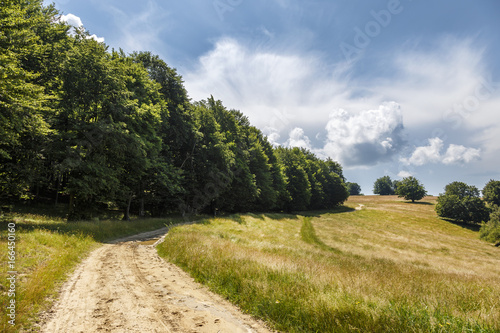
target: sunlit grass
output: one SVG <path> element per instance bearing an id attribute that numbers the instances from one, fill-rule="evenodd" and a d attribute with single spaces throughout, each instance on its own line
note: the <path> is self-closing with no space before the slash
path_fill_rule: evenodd
<path id="1" fill-rule="evenodd" d="M 0 259 L 2 263 L 2 270 L 0 274 L 1 288 L 0 302 L 3 309 L 7 308 L 7 303 L 10 299 L 7 294 L 7 240 L 8 235 L 7 224 L 13 221 L 16 225 L 16 255 L 15 268 L 17 272 L 16 293 L 16 326 L 11 326 L 8 322 L 9 318 L 3 314 L 0 320 L 0 331 L 5 332 L 19 332 L 28 328 L 36 329 L 37 314 L 41 311 L 46 310 L 50 307 L 57 295 L 57 291 L 62 283 L 69 275 L 80 261 L 92 250 L 98 247 L 101 242 L 162 227 L 169 224 L 183 221 L 179 218 L 163 219 L 146 219 L 129 221 L 111 220 L 101 220 L 73 222 L 69 223 L 56 215 L 44 215 L 23 212 L 7 214 L 0 219 Z"/>
<path id="2" fill-rule="evenodd" d="M 333 212 L 291 216 L 269 215 L 240 215 L 210 220 L 205 224 L 179 227 L 171 231 L 165 242 L 159 248 L 159 253 L 188 271 L 197 279 L 236 303 L 245 311 L 268 321 L 277 329 L 289 332 L 494 332 L 500 331 L 500 250 L 478 239 L 478 233 L 437 218 L 434 212 L 435 198 L 427 198 L 424 204 L 410 204 L 393 197 L 351 197 L 347 204 L 350 209 L 341 208 Z"/>

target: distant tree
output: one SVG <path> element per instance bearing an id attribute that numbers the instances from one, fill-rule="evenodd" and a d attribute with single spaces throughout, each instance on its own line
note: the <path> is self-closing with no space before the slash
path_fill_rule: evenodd
<path id="1" fill-rule="evenodd" d="M 399 183 L 402 181 L 394 180 L 392 184 L 393 186 L 394 192 L 397 193 L 397 190 Z"/>
<path id="2" fill-rule="evenodd" d="M 495 205 L 500 206 L 500 181 L 492 180 L 490 180 L 485 186 L 482 191 L 484 201 L 490 204 L 491 205 Z"/>
<path id="3" fill-rule="evenodd" d="M 350 195 L 360 195 L 361 193 L 361 188 L 359 184 L 351 182 L 347 182 L 346 185 Z"/>
<path id="4" fill-rule="evenodd" d="M 386 176 L 379 178 L 375 181 L 373 190 L 374 194 L 385 195 L 393 195 L 395 194 L 393 182 L 389 176 Z"/>
<path id="5" fill-rule="evenodd" d="M 419 200 L 423 198 L 427 193 L 423 185 L 414 177 L 410 176 L 411 177 L 406 177 L 396 183 L 396 193 L 399 197 L 403 197 L 407 200 L 411 200 L 413 203 L 415 200 Z"/>
<path id="6" fill-rule="evenodd" d="M 486 206 L 484 201 L 479 196 L 479 191 L 475 186 L 471 186 L 461 182 L 452 182 L 445 187 L 445 194 L 440 194 L 437 200 L 436 211 L 439 216 L 449 218 L 468 223 L 479 223 L 483 221 L 487 221 L 489 216 L 489 210 Z"/>

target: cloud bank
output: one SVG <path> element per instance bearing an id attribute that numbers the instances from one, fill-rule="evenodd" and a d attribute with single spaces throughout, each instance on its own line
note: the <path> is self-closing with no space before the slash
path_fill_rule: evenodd
<path id="1" fill-rule="evenodd" d="M 498 162 L 497 144 L 500 140 L 500 125 L 491 122 L 491 116 L 500 104 L 500 85 L 487 79 L 483 56 L 483 49 L 476 46 L 471 39 L 441 38 L 436 40 L 435 47 L 420 47 L 418 42 L 403 46 L 384 59 L 372 64 L 386 67 L 391 74 L 380 77 L 360 74 L 353 63 L 328 63 L 323 56 L 303 50 L 275 50 L 269 46 L 257 45 L 230 38 L 221 38 L 214 43 L 213 49 L 203 55 L 184 76 L 186 87 L 194 100 L 204 99 L 212 95 L 230 108 L 238 109 L 245 113 L 253 124 L 262 130 L 273 144 L 308 148 L 324 157 L 330 157 L 348 167 L 363 167 L 396 160 L 407 165 L 418 166 L 433 163 L 450 166 L 473 162 L 480 158 Z M 429 144 L 415 147 L 410 156 L 400 156 L 409 143 L 423 137 L 431 137 Z M 466 146 L 451 143 L 445 148 L 442 138 L 457 137 L 456 131 L 470 135 L 464 139 Z M 434 138 L 433 130 L 444 131 L 444 137 Z M 462 109 L 477 100 L 470 112 Z M 409 138 L 410 133 L 419 137 Z"/>

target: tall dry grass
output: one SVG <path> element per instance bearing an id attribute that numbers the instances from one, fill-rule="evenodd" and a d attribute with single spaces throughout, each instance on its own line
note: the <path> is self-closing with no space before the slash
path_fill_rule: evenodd
<path id="1" fill-rule="evenodd" d="M 292 332 L 498 332 L 500 328 L 500 250 L 478 239 L 477 232 L 437 218 L 434 211 L 435 198 L 428 198 L 419 204 L 406 203 L 394 197 L 367 197 L 351 197 L 346 206 L 335 211 L 303 215 L 243 215 L 207 220 L 205 224 L 179 227 L 172 230 L 166 240 L 159 248 L 159 253 L 191 273 L 195 278 L 239 305 L 245 311 L 266 320 L 277 330 Z"/>

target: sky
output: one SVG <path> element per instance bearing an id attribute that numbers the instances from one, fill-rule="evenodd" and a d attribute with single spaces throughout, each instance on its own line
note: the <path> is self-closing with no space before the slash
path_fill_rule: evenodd
<path id="1" fill-rule="evenodd" d="M 387 174 L 395 181 L 411 175 L 420 180 L 430 194 L 435 195 L 444 192 L 444 186 L 453 181 L 462 181 L 482 189 L 490 179 L 500 180 L 500 8 L 498 0 L 467 1 L 379 0 L 144 0 L 58 0 L 53 2 L 63 15 L 61 19 L 75 26 L 83 26 L 96 39 L 115 49 L 122 48 L 125 52 L 148 51 L 157 54 L 182 76 L 190 98 L 195 101 L 213 96 L 229 108 L 240 110 L 276 145 L 305 147 L 324 159 L 329 157 L 341 163 L 348 181 L 359 183 L 364 194 L 372 194 L 374 180 Z"/>

